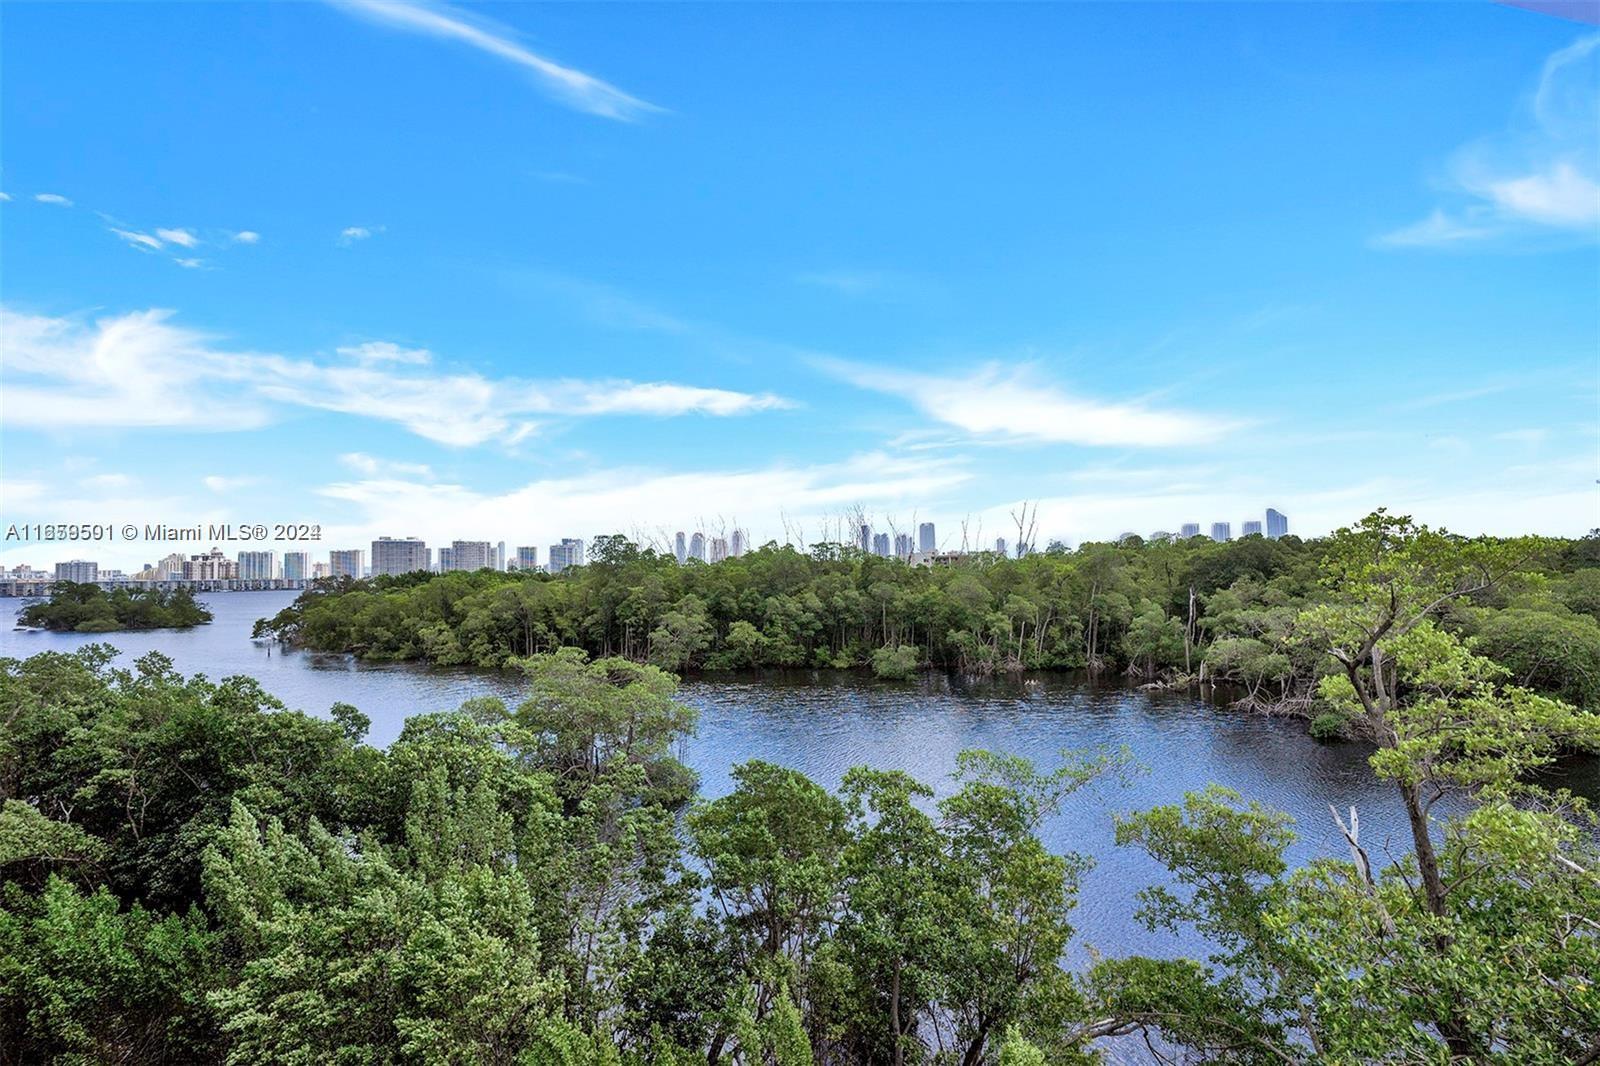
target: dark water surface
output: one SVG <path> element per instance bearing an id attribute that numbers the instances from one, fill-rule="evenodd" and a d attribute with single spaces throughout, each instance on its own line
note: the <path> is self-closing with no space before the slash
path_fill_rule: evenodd
<path id="1" fill-rule="evenodd" d="M 755 757 L 799 769 L 828 788 L 837 787 L 846 768 L 861 764 L 907 771 L 948 796 L 957 752 L 977 748 L 1026 755 L 1046 769 L 1059 765 L 1061 751 L 1128 748 L 1143 769 L 1122 782 L 1101 782 L 1070 798 L 1064 810 L 1041 829 L 1052 850 L 1084 853 L 1096 862 L 1083 879 L 1071 963 L 1083 966 L 1090 946 L 1106 954 L 1194 954 L 1199 944 L 1147 932 L 1133 920 L 1137 889 L 1164 879 L 1162 870 L 1139 854 L 1113 844 L 1113 814 L 1181 800 L 1184 792 L 1215 782 L 1294 816 L 1299 834 L 1292 860 L 1347 854 L 1327 806 L 1360 810 L 1363 841 L 1376 859 L 1406 853 L 1408 833 L 1392 788 L 1372 778 L 1364 745 L 1321 743 L 1307 736 L 1304 722 L 1239 713 L 1183 693 L 1152 693 L 1060 675 L 967 684 L 934 677 L 900 683 L 880 682 L 852 673 L 803 671 L 689 680 L 681 697 L 701 711 L 698 733 L 686 743 L 685 761 L 700 774 L 703 795 L 727 794 L 733 765 Z M 13 630 L 10 615 L 21 601 L 0 599 L 0 655 L 15 658 L 102 641 L 122 650 L 124 664 L 152 649 L 170 656 L 178 670 L 217 678 L 247 673 L 290 707 L 323 715 L 334 702 L 352 703 L 372 719 L 371 743 L 392 742 L 408 715 L 452 708 L 473 695 L 500 695 L 514 704 L 520 689 L 515 675 L 431 670 L 403 664 L 364 665 L 342 656 L 287 651 L 250 640 L 251 624 L 291 603 L 292 591 L 203 596 L 216 621 L 193 630 L 85 635 Z M 1600 796 L 1600 759 L 1569 760 L 1557 782 L 1593 799 Z"/>

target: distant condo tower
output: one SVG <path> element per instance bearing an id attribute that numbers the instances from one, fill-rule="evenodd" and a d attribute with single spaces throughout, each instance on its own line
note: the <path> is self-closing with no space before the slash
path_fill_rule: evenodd
<path id="1" fill-rule="evenodd" d="M 681 565 L 685 562 L 688 556 L 687 541 L 686 535 L 684 531 L 678 531 L 675 536 L 674 545 L 674 552 L 677 563 Z"/>
<path id="2" fill-rule="evenodd" d="M 1214 522 L 1211 527 L 1211 540 L 1218 542 L 1226 542 L 1232 540 L 1231 527 L 1231 523 L 1225 522 Z"/>
<path id="3" fill-rule="evenodd" d="M 1247 520 L 1242 523 L 1241 530 L 1241 537 L 1256 535 L 1261 535 L 1263 531 L 1262 522 L 1257 520 Z"/>
<path id="4" fill-rule="evenodd" d="M 497 550 L 488 542 L 453 541 L 451 549 L 451 570 L 471 572 L 486 568 L 496 568 Z"/>
<path id="5" fill-rule="evenodd" d="M 358 549 L 351 550 L 338 550 L 330 551 L 329 562 L 329 569 L 331 576 L 358 579 L 363 578 L 364 560 L 364 552 Z"/>
<path id="6" fill-rule="evenodd" d="M 536 546 L 519 546 L 516 550 L 516 566 L 519 571 L 538 571 L 538 551 Z"/>
<path id="7" fill-rule="evenodd" d="M 1288 521 L 1287 516 L 1269 507 L 1266 512 L 1266 536 L 1271 539 L 1278 539 L 1288 534 Z"/>
<path id="8" fill-rule="evenodd" d="M 878 533 L 873 535 L 872 540 L 872 553 L 881 557 L 888 557 L 890 553 L 890 541 L 889 534 L 885 533 Z"/>
<path id="9" fill-rule="evenodd" d="M 1003 537 L 996 538 L 994 549 L 997 554 L 1003 557 L 1008 556 L 1008 547 L 1006 539 Z"/>
<path id="10" fill-rule="evenodd" d="M 97 562 L 84 560 L 72 560 L 65 562 L 59 562 L 55 564 L 55 581 L 68 581 L 76 583 L 96 583 L 99 579 L 99 567 Z"/>
<path id="11" fill-rule="evenodd" d="M 871 551 L 872 535 L 871 527 L 866 524 L 861 524 L 858 531 L 857 546 L 863 552 Z"/>
<path id="12" fill-rule="evenodd" d="M 912 539 L 910 533 L 897 533 L 894 540 L 894 552 L 896 557 L 903 560 L 910 557 L 912 550 Z"/>
<path id="13" fill-rule="evenodd" d="M 431 565 L 430 553 L 424 541 L 415 537 L 397 538 L 381 537 L 371 542 L 371 563 L 373 575 L 398 575 L 429 570 Z"/>
<path id="14" fill-rule="evenodd" d="M 309 553 L 302 551 L 291 551 L 284 553 L 282 561 L 282 575 L 285 580 L 307 580 L 310 576 L 310 568 Z"/>
<path id="15" fill-rule="evenodd" d="M 706 539 L 701 532 L 695 532 L 690 540 L 688 556 L 701 562 L 706 562 Z"/>
<path id="16" fill-rule="evenodd" d="M 924 552 L 932 552 L 936 550 L 936 543 L 935 526 L 933 522 L 925 522 L 920 524 L 918 529 L 919 551 Z"/>
<path id="17" fill-rule="evenodd" d="M 551 574 L 558 574 L 567 568 L 584 565 L 584 543 L 581 539 L 563 538 L 559 544 L 550 545 L 548 569 Z"/>
<path id="18" fill-rule="evenodd" d="M 1198 523 L 1184 523 L 1180 529 L 1180 539 L 1189 539 L 1200 535 L 1200 527 Z"/>
<path id="19" fill-rule="evenodd" d="M 747 549 L 748 535 L 743 529 L 736 528 L 731 535 L 729 550 L 730 556 L 735 558 L 743 556 Z"/>
<path id="20" fill-rule="evenodd" d="M 278 576 L 277 571 L 276 553 L 272 551 L 242 551 L 237 554 L 238 577 L 242 580 L 273 580 Z"/>

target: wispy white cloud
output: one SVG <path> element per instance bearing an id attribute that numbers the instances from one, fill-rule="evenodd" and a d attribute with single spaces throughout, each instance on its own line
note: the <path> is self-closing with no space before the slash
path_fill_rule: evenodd
<path id="1" fill-rule="evenodd" d="M 344 347 L 335 362 L 225 349 L 213 336 L 173 323 L 171 311 L 151 310 L 94 320 L 44 317 L 0 309 L 0 325 L 7 339 L 2 361 L 8 373 L 7 425 L 34 428 L 167 426 L 206 430 L 253 429 L 277 419 L 284 407 L 331 411 L 396 423 L 429 440 L 453 446 L 515 443 L 539 429 L 539 419 L 623 415 L 666 417 L 687 415 L 738 416 L 788 406 L 782 397 L 670 383 L 611 380 L 534 382 L 433 368 L 430 353 L 379 341 Z"/>
<path id="2" fill-rule="evenodd" d="M 931 418 L 981 439 L 1102 446 L 1179 446 L 1213 441 L 1236 429 L 1239 423 L 1222 417 L 1153 407 L 1142 403 L 1103 401 L 1072 394 L 1042 378 L 1035 367 L 1003 368 L 991 362 L 966 373 L 937 374 L 917 368 L 883 368 L 827 358 L 812 359 L 818 368 L 859 387 L 902 397 Z"/>
<path id="3" fill-rule="evenodd" d="M 1457 201 L 1452 208 L 1436 207 L 1426 218 L 1378 237 L 1376 244 L 1391 247 L 1467 247 L 1493 241 L 1556 234 L 1588 240 L 1600 238 L 1600 95 L 1593 90 L 1600 75 L 1600 35 L 1588 35 L 1548 57 L 1537 86 L 1513 129 L 1463 147 L 1448 164 L 1444 185 Z"/>
<path id="4" fill-rule="evenodd" d="M 407 349 L 388 341 L 378 341 L 349 346 L 343 346 L 336 349 L 337 354 L 364 365 L 395 363 L 414 365 L 425 365 L 432 362 L 433 357 L 431 352 L 425 349 Z"/>
<path id="5" fill-rule="evenodd" d="M 496 537 L 528 528 L 529 516 L 536 516 L 540 527 L 585 536 L 611 532 L 633 533 L 643 519 L 670 529 L 697 529 L 702 516 L 732 515 L 762 538 L 779 535 L 786 524 L 803 526 L 811 539 L 825 539 L 829 526 L 841 528 L 844 512 L 860 505 L 872 511 L 908 510 L 937 499 L 973 479 L 972 471 L 959 461 L 898 457 L 874 451 L 837 462 L 795 466 L 782 464 L 676 472 L 631 468 L 586 470 L 581 477 L 541 479 L 503 493 L 486 493 L 458 483 L 424 481 L 391 474 L 326 485 L 318 493 L 357 506 L 361 520 L 330 535 L 358 543 L 376 530 L 407 529 L 428 539 L 446 541 L 475 529 Z"/>
<path id="6" fill-rule="evenodd" d="M 227 493 L 257 484 L 259 479 L 252 476 L 211 475 L 203 477 L 202 482 L 207 489 L 214 493 Z"/>
<path id="7" fill-rule="evenodd" d="M 341 231 L 339 238 L 339 243 L 346 246 L 361 241 L 366 240 L 378 233 L 384 232 L 385 226 L 368 227 L 364 226 L 350 226 Z"/>
<path id="8" fill-rule="evenodd" d="M 1490 479 L 1468 486 L 1441 484 L 1438 479 L 1388 476 L 1298 489 L 1263 484 L 1253 477 L 1225 473 L 1182 489 L 1154 483 L 1109 486 L 1036 500 L 1040 540 L 1059 534 L 1074 542 L 1112 539 L 1124 532 L 1178 531 L 1183 523 L 1195 522 L 1206 532 L 1214 520 L 1231 522 L 1233 535 L 1240 535 L 1243 520 L 1261 520 L 1269 506 L 1289 516 L 1291 534 L 1318 536 L 1354 522 L 1379 506 L 1463 534 L 1517 535 L 1534 531 L 1557 535 L 1580 535 L 1593 527 L 1600 500 L 1600 488 L 1593 483 L 1593 458 L 1584 469 L 1553 476 L 1544 468 L 1524 476 Z M 1010 513 L 1018 504 L 1009 501 L 974 512 L 968 524 L 982 527 L 989 539 L 998 534 L 1015 539 Z"/>
<path id="9" fill-rule="evenodd" d="M 200 243 L 198 238 L 192 231 L 182 228 L 158 228 L 155 235 L 167 243 L 176 245 L 186 248 L 194 248 Z"/>
<path id="10" fill-rule="evenodd" d="M 68 207 L 73 206 L 73 201 L 65 196 L 53 193 L 39 193 L 34 196 L 35 201 L 46 204 Z"/>
<path id="11" fill-rule="evenodd" d="M 428 464 L 409 463 L 382 459 L 363 452 L 352 452 L 339 455 L 339 461 L 346 467 L 368 478 L 393 477 L 417 477 L 429 479 L 433 477 L 433 470 Z"/>
<path id="12" fill-rule="evenodd" d="M 208 268 L 207 262 L 195 256 L 181 254 L 193 250 L 208 242 L 189 227 L 158 227 L 151 231 L 132 228 L 114 217 L 100 213 L 109 231 L 135 250 L 146 253 L 157 252 L 167 255 L 177 266 L 191 270 Z M 226 243 L 238 241 L 238 237 L 220 237 L 213 239 Z"/>
<path id="13" fill-rule="evenodd" d="M 559 64 L 526 48 L 509 30 L 443 4 L 408 3 L 397 0 L 336 0 L 336 7 L 387 26 L 463 44 L 529 70 L 546 93 L 574 110 L 627 122 L 659 108 L 587 73 Z"/>
<path id="14" fill-rule="evenodd" d="M 11 201 L 12 197 L 8 194 L 4 192 L 0 192 L 0 202 L 7 202 Z"/>
<path id="15" fill-rule="evenodd" d="M 259 242 L 260 238 L 260 234 L 256 232 L 248 230 L 243 230 L 234 234 L 233 239 L 235 242 L 243 244 L 255 244 Z"/>
<path id="16" fill-rule="evenodd" d="M 158 237 L 151 234 L 114 227 L 110 227 L 111 232 L 138 250 L 145 251 L 157 250 L 163 247 L 163 241 Z"/>

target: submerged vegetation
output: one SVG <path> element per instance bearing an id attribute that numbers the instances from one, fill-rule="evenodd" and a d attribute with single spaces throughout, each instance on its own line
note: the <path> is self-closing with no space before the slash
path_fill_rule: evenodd
<path id="1" fill-rule="evenodd" d="M 914 567 L 829 543 L 808 554 L 774 545 L 710 566 L 642 550 L 618 536 L 595 543 L 590 565 L 555 576 L 495 572 L 420 574 L 320 585 L 256 630 L 311 650 L 354 653 L 366 658 L 497 668 L 564 646 L 651 663 L 675 672 L 773 667 L 869 667 L 885 678 L 930 668 L 977 674 L 1038 669 L 1087 669 L 1123 673 L 1152 682 L 1218 681 L 1236 684 L 1249 705 L 1325 719 L 1323 729 L 1338 733 L 1349 716 L 1320 686 L 1337 665 L 1323 653 L 1318 618 L 1349 595 L 1356 574 L 1341 556 L 1349 539 L 1248 538 L 1226 543 L 1128 541 L 1038 553 L 1014 560 L 979 554 L 953 566 Z M 1428 616 L 1433 623 L 1508 669 L 1517 684 L 1588 707 L 1600 706 L 1600 534 L 1577 540 L 1455 538 L 1379 512 L 1357 527 L 1370 539 L 1415 539 L 1435 551 L 1512 560 L 1507 573 L 1459 574 L 1462 584 Z"/>
<path id="2" fill-rule="evenodd" d="M 1092 1062 L 1119 1038 L 1172 1055 L 1224 1062 L 1593 1062 L 1600 1053 L 1600 857 L 1583 803 L 1528 783 L 1560 750 L 1600 746 L 1600 716 L 1549 694 L 1581 682 L 1540 659 L 1514 668 L 1478 654 L 1476 611 L 1548 613 L 1578 582 L 1548 560 L 1587 546 L 1452 540 L 1379 515 L 1315 548 L 1300 607 L 1282 617 L 1326 714 L 1375 741 L 1371 772 L 1392 784 L 1412 837 L 1398 853 L 1370 851 L 1355 811 L 1337 813 L 1349 850 L 1292 870 L 1284 857 L 1295 833 L 1286 816 L 1216 786 L 1117 821 L 1118 842 L 1149 854 L 1169 875 L 1141 892 L 1143 922 L 1204 933 L 1208 958 L 1098 958 L 1067 968 L 1082 857 L 1048 852 L 1037 829 L 1077 788 L 1126 767 L 1120 755 L 1065 755 L 1053 771 L 1011 754 L 964 753 L 951 788 L 864 766 L 848 771 L 837 793 L 769 762 L 738 765 L 730 794 L 707 801 L 672 753 L 695 722 L 658 666 L 568 648 L 515 661 L 528 680 L 522 704 L 475 699 L 454 712 L 413 716 L 386 751 L 362 744 L 367 720 L 342 704 L 324 721 L 284 709 L 249 679 L 180 678 L 159 654 L 118 670 L 104 647 L 0 662 L 0 1061 L 377 1062 L 755 1066 L 867 1063 L 973 1066 Z M 622 589 L 587 573 L 570 582 L 521 582 L 524 589 Z M 775 550 L 752 565 L 817 565 L 816 579 L 845 573 Z M 384 595 L 381 587 L 308 598 L 313 607 Z M 894 671 L 923 643 L 908 634 L 883 660 Z M 456 583 L 417 580 L 389 586 L 422 597 Z M 1241 574 L 1212 588 L 1239 599 Z M 1012 583 L 1042 571 L 1004 563 Z"/>
<path id="3" fill-rule="evenodd" d="M 49 600 L 30 604 L 18 613 L 20 625 L 58 631 L 90 633 L 188 627 L 211 622 L 213 613 L 196 602 L 188 589 L 162 590 L 158 589 L 140 590 L 117 588 L 108 592 L 98 584 L 58 581 L 52 586 Z"/>

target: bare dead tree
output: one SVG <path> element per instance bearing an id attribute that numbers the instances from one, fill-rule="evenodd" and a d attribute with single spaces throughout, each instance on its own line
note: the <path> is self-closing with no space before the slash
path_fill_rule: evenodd
<path id="1" fill-rule="evenodd" d="M 888 527 L 888 532 L 890 547 L 890 557 L 898 557 L 898 551 L 896 547 L 900 535 L 900 531 L 896 517 L 892 514 L 887 514 L 884 519 L 885 523 Z"/>
<path id="2" fill-rule="evenodd" d="M 870 531 L 871 525 L 870 515 L 862 503 L 856 503 L 845 509 L 843 518 L 850 533 L 848 541 L 841 540 L 846 543 L 850 543 L 865 550 L 870 550 L 870 540 L 864 546 L 861 542 L 860 532 L 864 526 Z"/>
<path id="3" fill-rule="evenodd" d="M 1030 551 L 1037 532 L 1038 514 L 1038 502 L 1032 502 L 1030 511 L 1030 501 L 1025 499 L 1021 501 L 1020 510 L 1014 509 L 1010 512 L 1017 531 L 1017 557 L 1021 558 Z"/>
<path id="4" fill-rule="evenodd" d="M 784 531 L 785 543 L 791 545 L 797 545 L 801 551 L 806 550 L 805 531 L 804 526 L 798 520 L 794 519 L 785 511 L 780 511 L 780 520 Z"/>

